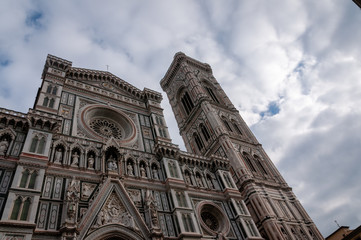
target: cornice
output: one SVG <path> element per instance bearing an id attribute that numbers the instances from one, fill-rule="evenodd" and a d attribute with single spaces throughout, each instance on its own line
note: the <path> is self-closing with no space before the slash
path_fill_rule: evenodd
<path id="1" fill-rule="evenodd" d="M 160 84 L 163 90 L 165 90 L 169 85 L 171 81 L 174 77 L 176 73 L 179 69 L 183 63 L 200 69 L 206 72 L 212 73 L 212 70 L 209 64 L 201 62 L 188 56 L 181 52 L 177 52 L 179 53 L 176 53 L 172 62 L 165 75 L 160 82 Z"/>

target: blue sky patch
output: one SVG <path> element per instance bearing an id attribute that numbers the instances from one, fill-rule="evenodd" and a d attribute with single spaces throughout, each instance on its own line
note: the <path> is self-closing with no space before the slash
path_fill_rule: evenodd
<path id="1" fill-rule="evenodd" d="M 263 119 L 266 116 L 273 116 L 279 113 L 280 109 L 278 103 L 275 101 L 271 102 L 270 102 L 268 106 L 267 110 L 260 113 L 260 115 Z"/>
<path id="2" fill-rule="evenodd" d="M 32 11 L 28 13 L 26 20 L 26 24 L 27 26 L 32 27 L 38 29 L 42 27 L 41 18 L 42 20 L 43 14 L 43 13 L 39 11 Z"/>

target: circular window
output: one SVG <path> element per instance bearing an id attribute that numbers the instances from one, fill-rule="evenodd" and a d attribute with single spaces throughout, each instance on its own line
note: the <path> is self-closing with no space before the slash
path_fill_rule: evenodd
<path id="1" fill-rule="evenodd" d="M 117 140 L 121 141 L 123 143 L 131 142 L 135 139 L 136 135 L 136 130 L 135 125 L 131 119 L 126 115 L 122 112 L 116 109 L 112 108 L 108 106 L 100 105 L 91 105 L 86 107 L 81 111 L 80 118 L 80 126 L 85 132 L 88 137 L 93 137 L 103 141 L 104 138 L 108 139 L 112 137 Z"/>
<path id="2" fill-rule="evenodd" d="M 204 201 L 198 204 L 197 211 L 198 215 L 201 220 L 201 226 L 208 232 L 213 235 L 219 233 L 219 232 L 225 235 L 229 232 L 230 226 L 230 225 L 229 221 L 224 212 L 220 207 L 212 202 L 208 201 Z"/>
<path id="3" fill-rule="evenodd" d="M 89 124 L 90 128 L 92 129 L 100 135 L 107 138 L 113 137 L 117 139 L 122 139 L 122 131 L 120 126 L 116 123 L 108 119 L 98 118 L 94 118 L 96 119 L 92 119 Z"/>
<path id="4" fill-rule="evenodd" d="M 202 212 L 201 214 L 201 218 L 202 220 L 211 230 L 216 231 L 217 231 L 219 227 L 219 223 L 216 217 L 212 214 L 208 212 Z"/>

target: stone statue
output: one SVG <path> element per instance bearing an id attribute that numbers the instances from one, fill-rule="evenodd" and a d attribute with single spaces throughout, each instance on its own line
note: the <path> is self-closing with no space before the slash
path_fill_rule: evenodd
<path id="1" fill-rule="evenodd" d="M 134 175 L 133 172 L 133 168 L 130 162 L 129 162 L 127 167 L 128 171 L 127 172 L 129 176 L 133 176 Z"/>
<path id="2" fill-rule="evenodd" d="M 157 210 L 155 201 L 153 196 L 151 192 L 152 191 L 147 190 L 146 195 L 146 200 L 145 198 L 146 206 L 146 211 L 149 212 L 151 223 L 151 228 L 159 228 L 159 223 Z"/>
<path id="3" fill-rule="evenodd" d="M 140 168 L 141 177 L 144 178 L 146 178 L 146 171 L 143 165 L 141 165 Z"/>
<path id="4" fill-rule="evenodd" d="M 0 156 L 1 156 L 5 155 L 9 145 L 8 141 L 5 139 L 3 139 L 0 143 Z"/>
<path id="5" fill-rule="evenodd" d="M 155 167 L 154 166 L 152 170 L 153 174 L 153 178 L 155 179 L 159 179 L 158 172 L 157 168 Z"/>
<path id="6" fill-rule="evenodd" d="M 75 153 L 72 155 L 73 160 L 71 165 L 74 166 L 78 166 L 79 160 L 79 156 L 77 152 L 73 152 Z"/>
<path id="7" fill-rule="evenodd" d="M 192 184 L 191 181 L 191 179 L 188 173 L 186 171 L 185 175 L 186 183 L 188 184 Z"/>
<path id="8" fill-rule="evenodd" d="M 110 158 L 108 160 L 108 170 L 113 171 L 117 170 L 117 164 L 114 158 L 112 157 L 114 156 L 110 156 Z"/>
<path id="9" fill-rule="evenodd" d="M 90 169 L 94 169 L 94 160 L 93 155 L 90 155 L 88 159 L 88 168 Z"/>
<path id="10" fill-rule="evenodd" d="M 73 177 L 67 189 L 66 195 L 67 207 L 67 217 L 66 221 L 70 223 L 75 223 L 76 219 L 77 205 L 79 201 L 80 195 L 80 187 L 79 180 L 75 180 L 75 177 Z"/>
<path id="11" fill-rule="evenodd" d="M 56 163 L 60 163 L 62 160 L 62 154 L 63 154 L 61 149 L 59 148 L 56 150 L 54 162 Z"/>

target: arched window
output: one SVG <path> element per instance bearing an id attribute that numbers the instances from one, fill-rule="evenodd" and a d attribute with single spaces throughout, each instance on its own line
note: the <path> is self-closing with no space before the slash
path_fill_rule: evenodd
<path id="1" fill-rule="evenodd" d="M 49 107 L 52 108 L 54 107 L 55 100 L 53 99 L 55 98 L 51 98 L 49 103 Z"/>
<path id="2" fill-rule="evenodd" d="M 236 122 L 232 121 L 232 123 L 235 130 L 236 128 L 237 133 L 241 135 L 242 135 L 242 132 L 238 126 Z"/>
<path id="3" fill-rule="evenodd" d="M 219 100 L 218 99 L 211 88 L 209 87 L 205 87 L 206 91 L 207 91 L 209 96 L 211 97 L 214 102 L 219 103 Z"/>
<path id="4" fill-rule="evenodd" d="M 210 139 L 210 135 L 208 130 L 206 126 L 205 125 L 201 123 L 200 126 L 201 131 L 206 141 L 208 141 Z"/>
<path id="5" fill-rule="evenodd" d="M 37 175 L 38 175 L 36 171 L 32 171 L 34 172 L 31 174 L 28 186 L 28 188 L 33 189 L 35 188 L 35 186 Z"/>
<path id="6" fill-rule="evenodd" d="M 42 137 L 39 142 L 38 148 L 37 149 L 37 153 L 42 154 L 44 153 L 45 143 L 45 139 L 46 138 Z"/>
<path id="7" fill-rule="evenodd" d="M 250 158 L 249 158 L 248 154 L 244 153 L 243 156 L 245 160 L 246 164 L 251 171 L 256 172 L 256 170 L 252 163 Z"/>
<path id="8" fill-rule="evenodd" d="M 22 199 L 20 196 L 15 200 L 12 212 L 10 218 L 12 220 L 17 220 L 19 215 L 20 210 L 22 203 Z"/>
<path id="9" fill-rule="evenodd" d="M 35 135 L 32 140 L 29 151 L 30 152 L 41 154 L 43 154 L 45 149 L 46 139 L 46 137 L 42 135 L 40 137 L 40 141 L 38 135 Z"/>
<path id="10" fill-rule="evenodd" d="M 30 198 L 27 198 L 23 204 L 22 212 L 21 213 L 20 220 L 26 221 L 28 216 L 30 206 L 31 202 Z"/>
<path id="11" fill-rule="evenodd" d="M 255 161 L 258 167 L 261 172 L 262 173 L 266 175 L 268 174 L 265 168 L 264 168 L 263 164 L 261 160 L 258 156 L 254 156 Z"/>
<path id="12" fill-rule="evenodd" d="M 38 145 L 38 140 L 39 142 L 38 136 L 34 136 L 36 137 L 33 137 L 32 142 L 30 148 L 31 149 L 28 151 L 33 152 L 35 153 L 37 145 Z"/>
<path id="13" fill-rule="evenodd" d="M 204 147 L 204 145 L 201 139 L 197 133 L 195 133 L 193 134 L 194 140 L 197 146 L 199 151 L 203 151 L 202 150 Z"/>
<path id="14" fill-rule="evenodd" d="M 225 126 L 228 131 L 233 132 L 233 131 L 229 124 L 227 120 L 223 117 L 222 120 Z"/>
<path id="15" fill-rule="evenodd" d="M 30 173 L 28 169 L 26 169 L 22 174 L 22 176 L 20 182 L 19 187 L 24 188 L 26 187 L 28 179 Z"/>
<path id="16" fill-rule="evenodd" d="M 45 97 L 43 101 L 43 106 L 47 107 L 46 106 L 48 105 L 49 99 L 48 97 Z"/>
<path id="17" fill-rule="evenodd" d="M 55 85 L 52 91 L 52 94 L 55 95 L 57 94 L 57 87 Z"/>
<path id="18" fill-rule="evenodd" d="M 52 89 L 52 85 L 48 85 L 47 90 L 46 92 L 49 93 L 51 93 Z"/>
<path id="19" fill-rule="evenodd" d="M 194 105 L 188 93 L 189 92 L 185 92 L 181 98 L 181 100 L 183 107 L 186 112 L 187 115 L 191 112 L 194 106 Z"/>

